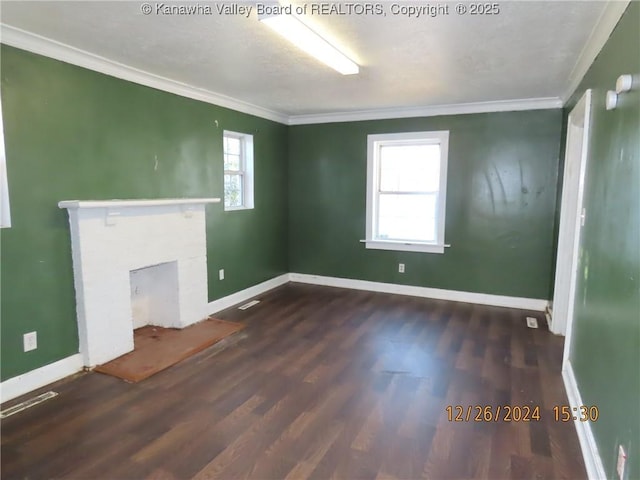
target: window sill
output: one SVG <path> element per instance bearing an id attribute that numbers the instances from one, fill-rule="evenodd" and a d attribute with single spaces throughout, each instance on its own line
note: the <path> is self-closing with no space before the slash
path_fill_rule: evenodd
<path id="1" fill-rule="evenodd" d="M 376 249 L 398 251 L 406 251 L 443 254 L 446 245 L 438 245 L 429 243 L 413 242 L 392 241 L 380 240 L 366 240 L 364 242 L 367 249 Z"/>
<path id="2" fill-rule="evenodd" d="M 255 209 L 253 208 L 255 207 L 241 206 L 239 207 L 224 207 L 224 211 L 226 212 L 230 211 L 249 210 Z"/>

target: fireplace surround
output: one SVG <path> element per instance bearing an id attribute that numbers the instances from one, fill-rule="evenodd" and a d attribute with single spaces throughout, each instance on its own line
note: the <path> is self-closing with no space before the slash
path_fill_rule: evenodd
<path id="1" fill-rule="evenodd" d="M 62 201 L 57 205 L 68 210 L 70 225 L 80 351 L 86 368 L 102 364 L 133 350 L 134 316 L 138 327 L 143 323 L 166 327 L 183 328 L 206 318 L 208 301 L 206 249 L 205 204 L 221 202 L 219 198 L 144 200 Z"/>

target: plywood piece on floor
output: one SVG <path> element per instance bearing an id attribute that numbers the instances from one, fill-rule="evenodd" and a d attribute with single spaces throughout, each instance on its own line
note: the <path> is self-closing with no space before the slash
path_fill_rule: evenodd
<path id="1" fill-rule="evenodd" d="M 226 337 L 243 329 L 245 325 L 218 319 L 210 318 L 197 324 L 181 329 L 164 328 L 155 326 L 145 326 L 134 331 L 134 340 L 135 350 L 95 368 L 95 371 L 117 377 L 134 383 L 145 379 L 201 351 Z"/>

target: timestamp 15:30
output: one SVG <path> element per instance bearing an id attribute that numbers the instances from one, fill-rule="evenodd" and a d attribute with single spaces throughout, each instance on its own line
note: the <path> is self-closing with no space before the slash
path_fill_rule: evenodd
<path id="1" fill-rule="evenodd" d="M 554 420 L 557 422 L 568 422 L 572 420 L 577 421 L 585 422 L 589 421 L 594 422 L 598 420 L 599 416 L 599 410 L 597 406 L 585 406 L 585 405 L 573 407 L 566 405 L 558 405 L 553 407 Z"/>

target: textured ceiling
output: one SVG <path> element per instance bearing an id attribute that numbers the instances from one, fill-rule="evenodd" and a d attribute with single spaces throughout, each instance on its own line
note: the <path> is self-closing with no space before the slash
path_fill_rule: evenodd
<path id="1" fill-rule="evenodd" d="M 459 15 L 454 12 L 455 3 L 449 3 L 449 15 L 414 18 L 392 14 L 390 1 L 383 4 L 384 15 L 312 15 L 306 20 L 346 49 L 361 66 L 360 75 L 343 76 L 316 61 L 286 42 L 257 20 L 255 2 L 225 4 L 253 6 L 250 16 L 218 14 L 218 2 L 199 2 L 213 10 L 211 15 L 161 15 L 155 10 L 162 2 L 150 2 L 153 11 L 149 16 L 141 13 L 142 2 L 115 1 L 109 2 L 14 2 L 2 1 L 1 18 L 3 23 L 151 73 L 289 115 L 294 115 L 550 97 L 560 97 L 567 87 L 572 70 L 607 2 L 545 1 L 508 1 L 498 3 L 501 12 L 495 15 Z M 193 3 L 164 2 L 164 5 L 197 5 Z M 402 5 L 423 5 L 405 1 Z"/>

